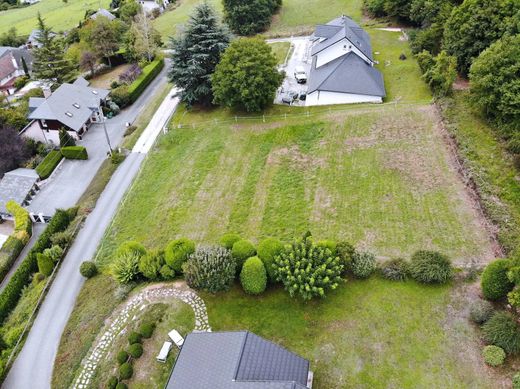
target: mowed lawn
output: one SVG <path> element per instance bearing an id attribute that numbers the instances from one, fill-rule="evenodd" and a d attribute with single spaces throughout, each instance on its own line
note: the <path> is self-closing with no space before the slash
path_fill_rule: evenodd
<path id="1" fill-rule="evenodd" d="M 419 285 L 413 282 L 393 282 L 373 277 L 367 281 L 350 280 L 324 299 L 306 303 L 290 298 L 284 290 L 274 288 L 258 297 L 246 296 L 238 286 L 230 292 L 216 295 L 203 294 L 213 331 L 246 329 L 284 346 L 308 359 L 315 374 L 314 389 L 364 388 L 491 388 L 495 385 L 489 369 L 485 367 L 480 355 L 480 347 L 477 340 L 478 331 L 469 324 L 465 305 L 468 301 L 453 302 L 450 286 L 434 287 Z"/>
<path id="2" fill-rule="evenodd" d="M 19 34 L 24 34 L 28 35 L 32 30 L 37 28 L 37 14 L 40 12 L 46 23 L 54 32 L 64 31 L 77 26 L 79 22 L 84 19 L 85 11 L 89 9 L 96 10 L 101 7 L 107 8 L 110 2 L 109 0 L 68 0 L 66 3 L 61 0 L 43 0 L 31 6 L 0 12 L 0 33 L 6 32 L 10 28 L 14 26 Z"/>

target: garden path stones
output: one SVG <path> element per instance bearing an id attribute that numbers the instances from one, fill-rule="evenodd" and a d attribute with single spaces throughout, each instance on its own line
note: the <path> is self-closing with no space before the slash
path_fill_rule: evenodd
<path id="1" fill-rule="evenodd" d="M 147 305 L 156 303 L 165 302 L 172 298 L 178 299 L 189 305 L 193 309 L 195 317 L 195 323 L 194 332 L 211 332 L 205 304 L 203 300 L 192 290 L 188 288 L 182 283 L 176 283 L 167 285 L 163 284 L 153 285 L 143 290 L 126 301 L 123 306 L 114 312 L 108 323 L 104 328 L 104 332 L 94 343 L 89 352 L 82 361 L 79 374 L 71 387 L 75 389 L 81 389 L 88 388 L 90 382 L 101 359 L 105 357 L 113 341 L 116 337 L 126 333 L 128 324 L 136 319 L 140 313 Z"/>

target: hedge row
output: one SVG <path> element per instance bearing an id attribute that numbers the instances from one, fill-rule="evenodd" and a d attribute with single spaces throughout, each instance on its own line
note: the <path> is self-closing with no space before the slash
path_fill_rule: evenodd
<path id="1" fill-rule="evenodd" d="M 88 154 L 86 148 L 83 146 L 67 146 L 61 148 L 61 153 L 65 159 L 70 159 L 87 160 L 88 158 Z"/>
<path id="2" fill-rule="evenodd" d="M 142 69 L 142 74 L 129 86 L 128 90 L 130 103 L 134 103 L 137 99 L 143 92 L 146 88 L 160 72 L 164 66 L 164 60 L 165 59 L 161 58 L 153 61 Z"/>
<path id="3" fill-rule="evenodd" d="M 70 222 L 75 216 L 76 208 L 69 210 L 57 210 L 44 232 L 40 236 L 26 257 L 22 262 L 4 289 L 0 294 L 0 322 L 3 322 L 8 315 L 16 306 L 21 296 L 23 288 L 30 283 L 32 273 L 38 271 L 37 260 L 37 254 L 52 246 L 51 237 L 54 233 L 64 231 L 68 226 Z"/>
<path id="4" fill-rule="evenodd" d="M 15 227 L 15 233 L 20 232 L 25 232 L 30 236 L 32 233 L 32 222 L 28 211 L 20 205 L 14 201 L 12 199 L 6 203 L 6 208 L 10 214 L 14 217 Z"/>
<path id="5" fill-rule="evenodd" d="M 49 177 L 52 173 L 63 157 L 59 150 L 51 150 L 38 166 L 35 169 L 41 179 L 45 179 Z"/>
<path id="6" fill-rule="evenodd" d="M 0 283 L 4 279 L 14 262 L 21 252 L 25 246 L 23 242 L 12 235 L 4 242 L 4 243 L 0 250 Z"/>

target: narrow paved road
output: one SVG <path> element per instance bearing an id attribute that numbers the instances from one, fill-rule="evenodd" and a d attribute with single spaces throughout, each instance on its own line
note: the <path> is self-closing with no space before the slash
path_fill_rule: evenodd
<path id="1" fill-rule="evenodd" d="M 66 257 L 41 307 L 23 348 L 11 369 L 4 383 L 3 387 L 11 389 L 46 389 L 50 387 L 54 361 L 62 333 L 74 306 L 78 294 L 84 282 L 84 278 L 78 273 L 79 265 L 85 260 L 93 258 L 100 242 L 127 190 L 137 175 L 148 150 L 177 107 L 178 99 L 172 97 L 173 90 L 166 98 L 157 111 L 142 135 L 137 144 L 144 145 L 138 152 L 132 152 L 118 168 L 100 197 L 94 210 L 88 217 Z"/>

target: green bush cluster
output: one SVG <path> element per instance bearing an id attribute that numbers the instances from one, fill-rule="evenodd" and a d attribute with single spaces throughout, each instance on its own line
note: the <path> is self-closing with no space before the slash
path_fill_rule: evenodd
<path id="1" fill-rule="evenodd" d="M 177 273 L 182 273 L 182 265 L 186 262 L 190 255 L 195 252 L 195 244 L 192 240 L 185 238 L 181 238 L 173 241 L 168 244 L 165 250 L 165 259 L 167 264 Z"/>
<path id="2" fill-rule="evenodd" d="M 122 350 L 120 351 L 119 351 L 116 357 L 118 364 L 121 365 L 126 362 L 128 361 L 129 355 L 126 351 Z"/>
<path id="3" fill-rule="evenodd" d="M 486 322 L 490 319 L 494 312 L 492 304 L 485 300 L 481 300 L 479 299 L 471 304 L 470 309 L 470 319 L 475 323 L 480 325 Z"/>
<path id="4" fill-rule="evenodd" d="M 84 261 L 80 266 L 80 270 L 79 270 L 81 275 L 86 278 L 90 278 L 94 277 L 97 273 L 97 267 L 95 263 L 91 261 Z"/>
<path id="5" fill-rule="evenodd" d="M 243 266 L 240 274 L 240 278 L 241 284 L 243 288 L 246 293 L 256 295 L 261 293 L 265 291 L 267 283 L 267 276 L 265 267 L 262 261 L 257 257 L 251 257 L 246 260 Z"/>
<path id="6" fill-rule="evenodd" d="M 240 235 L 239 235 L 235 233 L 225 233 L 221 238 L 219 242 L 223 247 L 229 250 L 231 250 L 234 244 L 241 239 Z"/>
<path id="7" fill-rule="evenodd" d="M 237 265 L 237 270 L 240 271 L 244 263 L 247 259 L 256 255 L 256 250 L 254 246 L 250 241 L 242 239 L 234 243 L 231 252 L 232 256 L 235 260 Z"/>
<path id="8" fill-rule="evenodd" d="M 107 389 L 116 389 L 116 388 L 118 384 L 118 378 L 114 376 L 111 376 L 107 382 L 106 385 Z"/>
<path id="9" fill-rule="evenodd" d="M 228 249 L 218 246 L 197 247 L 196 250 L 183 265 L 183 269 L 186 281 L 189 286 L 193 288 L 207 291 L 213 293 L 221 291 L 229 290 L 236 274 L 236 263 Z"/>
<path id="10" fill-rule="evenodd" d="M 139 332 L 133 331 L 129 333 L 128 340 L 129 345 L 130 345 L 143 342 L 142 341 L 142 336 Z"/>
<path id="11" fill-rule="evenodd" d="M 137 242 L 131 241 L 127 241 L 120 245 L 115 254 L 115 259 L 111 267 L 112 274 L 117 281 L 122 284 L 126 284 L 135 280 L 136 280 L 139 275 L 139 264 L 140 260 L 146 253 L 146 248 Z"/>
<path id="12" fill-rule="evenodd" d="M 25 246 L 22 241 L 16 238 L 11 234 L 4 243 L 0 249 L 0 282 L 2 281 L 9 271 L 17 258 L 22 251 Z"/>
<path id="13" fill-rule="evenodd" d="M 21 232 L 25 232 L 28 236 L 32 236 L 32 222 L 29 215 L 29 212 L 24 208 L 13 200 L 11 200 L 6 203 L 5 207 L 8 212 L 13 216 L 14 220 L 14 232 L 16 233 Z"/>
<path id="14" fill-rule="evenodd" d="M 520 389 L 520 373 L 516 373 L 513 377 L 512 381 L 512 385 L 513 389 Z"/>
<path id="15" fill-rule="evenodd" d="M 69 159 L 83 160 L 87 160 L 88 159 L 88 155 L 87 150 L 84 146 L 66 146 L 61 148 L 61 152 L 64 158 Z"/>
<path id="16" fill-rule="evenodd" d="M 501 365 L 505 362 L 506 355 L 505 351 L 501 348 L 497 346 L 491 345 L 487 345 L 489 346 L 485 346 L 482 353 L 485 363 L 491 366 L 496 367 Z"/>
<path id="17" fill-rule="evenodd" d="M 135 344 L 131 344 L 128 349 L 128 354 L 133 358 L 139 358 L 142 356 L 143 352 L 143 348 L 141 344 L 139 343 L 133 343 Z"/>
<path id="18" fill-rule="evenodd" d="M 272 17 L 282 4 L 282 0 L 224 0 L 223 4 L 226 22 L 234 33 L 246 36 L 255 34 L 264 31 L 269 27 Z"/>
<path id="19" fill-rule="evenodd" d="M 350 268 L 354 276 L 358 278 L 367 278 L 376 270 L 377 264 L 376 259 L 374 254 L 367 252 L 355 252 L 353 256 L 351 261 Z"/>
<path id="20" fill-rule="evenodd" d="M 161 268 L 165 265 L 164 254 L 161 250 L 150 250 L 140 258 L 139 263 L 139 270 L 143 276 L 150 280 L 157 280 L 161 278 Z"/>
<path id="21" fill-rule="evenodd" d="M 520 328 L 514 317 L 510 314 L 505 312 L 497 312 L 482 326 L 485 341 L 490 344 L 500 347 L 508 354 L 516 354 L 520 352 Z"/>
<path id="22" fill-rule="evenodd" d="M 262 261 L 264 265 L 270 282 L 275 282 L 275 277 L 274 258 L 278 255 L 283 251 L 284 247 L 283 243 L 279 239 L 273 238 L 268 238 L 263 240 L 258 244 L 258 248 L 257 250 L 258 256 Z"/>
<path id="23" fill-rule="evenodd" d="M 128 362 L 124 362 L 119 368 L 119 375 L 121 380 L 125 380 L 131 378 L 133 374 L 133 369 L 132 365 Z"/>
<path id="24" fill-rule="evenodd" d="M 41 253 L 37 253 L 37 259 L 38 269 L 40 273 L 48 277 L 52 274 L 54 267 L 54 262 L 47 256 Z"/>
<path id="25" fill-rule="evenodd" d="M 349 242 L 343 241 L 340 242 L 336 244 L 336 252 L 342 262 L 345 272 L 349 268 L 353 257 L 356 251 L 353 245 L 352 246 Z"/>
<path id="26" fill-rule="evenodd" d="M 485 298 L 491 300 L 498 300 L 505 297 L 513 288 L 513 283 L 508 279 L 508 274 L 511 264 L 509 260 L 505 259 L 498 259 L 487 265 L 481 277 L 481 284 L 482 292 Z"/>
<path id="27" fill-rule="evenodd" d="M 51 150 L 47 155 L 35 169 L 37 173 L 42 180 L 49 177 L 60 162 L 63 156 L 59 150 Z"/>
<path id="28" fill-rule="evenodd" d="M 121 382 L 118 382 L 115 388 L 116 389 L 128 389 L 128 387 L 125 383 Z M 132 373 L 133 375 L 133 372 Z"/>
<path id="29" fill-rule="evenodd" d="M 450 259 L 442 254 L 432 251 L 424 251 L 420 250 L 413 254 L 409 266 L 409 271 L 412 278 L 421 283 L 445 283 L 451 280 L 453 276 L 453 270 Z"/>
<path id="30" fill-rule="evenodd" d="M 152 336 L 155 329 L 155 324 L 153 323 L 146 322 L 140 325 L 139 332 L 142 336 L 144 338 L 149 338 Z"/>
<path id="31" fill-rule="evenodd" d="M 402 281 L 406 280 L 408 273 L 408 265 L 406 261 L 402 258 L 396 258 L 386 262 L 381 265 L 381 273 L 384 278 L 394 281 Z"/>

